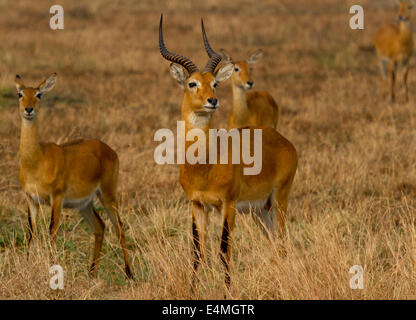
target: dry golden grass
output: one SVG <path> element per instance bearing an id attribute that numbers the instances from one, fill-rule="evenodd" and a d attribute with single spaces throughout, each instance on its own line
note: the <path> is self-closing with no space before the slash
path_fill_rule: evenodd
<path id="1" fill-rule="evenodd" d="M 153 159 L 153 133 L 160 128 L 174 128 L 180 117 L 181 91 L 170 77 L 167 62 L 160 57 L 157 45 L 157 30 L 160 13 L 165 12 L 166 45 L 172 50 L 187 55 L 200 65 L 206 63 L 198 21 L 203 15 L 211 43 L 215 49 L 225 48 L 235 56 L 243 58 L 257 48 L 263 48 L 267 55 L 255 69 L 256 88 L 269 90 L 282 107 L 279 129 L 296 147 L 299 154 L 299 166 L 289 205 L 287 229 L 287 258 L 279 258 L 276 247 L 262 235 L 250 215 L 238 215 L 233 241 L 231 298 L 244 299 L 383 299 L 414 298 L 416 290 L 416 252 L 415 207 L 416 185 L 416 94 L 414 69 L 409 74 L 410 103 L 390 105 L 379 96 L 380 81 L 375 55 L 371 50 L 372 34 L 381 23 L 394 20 L 394 1 L 361 1 L 365 8 L 365 31 L 352 31 L 348 26 L 350 1 L 317 0 L 211 1 L 124 1 L 96 0 L 80 3 L 61 1 L 65 10 L 65 31 L 49 30 L 49 4 L 45 2 L 0 0 L 0 260 L 0 299 L 106 299 L 110 298 L 145 299 L 224 298 L 223 270 L 218 258 L 220 218 L 213 213 L 210 224 L 208 260 L 201 270 L 200 291 L 194 296 L 189 293 L 191 266 L 191 222 L 188 203 L 178 182 L 178 166 L 157 166 Z M 120 178 L 121 215 L 125 224 L 136 280 L 130 283 L 124 277 L 122 259 L 115 234 L 105 216 L 107 229 L 97 280 L 87 276 L 93 238 L 88 226 L 75 211 L 65 210 L 58 236 L 58 256 L 51 258 L 48 237 L 50 208 L 43 206 L 38 236 L 30 260 L 26 259 L 25 235 L 26 217 L 23 195 L 17 178 L 20 124 L 13 78 L 17 72 L 29 83 L 36 84 L 55 70 L 58 74 L 58 85 L 44 100 L 40 117 L 42 141 L 64 142 L 81 137 L 100 138 L 117 151 L 121 159 Z M 224 128 L 231 104 L 230 82 L 226 82 L 218 91 L 222 106 L 216 115 L 216 124 Z M 49 266 L 60 263 L 65 271 L 65 290 L 52 291 L 49 287 Z M 350 290 L 348 269 L 356 263 L 364 268 L 364 290 Z"/>

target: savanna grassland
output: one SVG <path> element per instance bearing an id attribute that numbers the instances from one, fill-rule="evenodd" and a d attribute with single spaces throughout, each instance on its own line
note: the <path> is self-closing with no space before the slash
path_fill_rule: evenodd
<path id="1" fill-rule="evenodd" d="M 192 269 L 191 252 L 191 218 L 188 202 L 178 181 L 178 165 L 160 166 L 154 162 L 154 132 L 161 127 L 176 130 L 176 120 L 180 119 L 181 90 L 170 76 L 167 62 L 159 55 L 157 37 L 160 12 L 165 14 L 165 43 L 170 50 L 186 55 L 202 67 L 207 61 L 201 38 L 200 19 L 203 15 L 210 42 L 214 49 L 224 48 L 238 59 L 244 59 L 257 48 L 265 50 L 265 57 L 254 69 L 255 88 L 268 90 L 281 105 L 279 131 L 296 146 L 299 156 L 299 164 L 289 203 L 285 258 L 278 256 L 277 246 L 264 237 L 250 215 L 238 215 L 233 239 L 232 260 L 232 289 L 228 297 L 239 299 L 415 299 L 416 285 L 416 160 L 416 71 L 411 69 L 409 76 L 410 102 L 390 104 L 381 97 L 379 72 L 372 44 L 372 36 L 381 23 L 395 21 L 394 1 L 289 0 L 239 1 L 113 1 L 58 1 L 65 9 L 65 30 L 53 31 L 49 28 L 49 9 L 56 1 L 0 1 L 0 299 L 215 299 L 224 297 L 223 269 L 218 256 L 221 217 L 213 213 L 210 219 L 207 262 L 201 269 L 201 282 L 195 296 L 189 290 Z M 92 253 L 93 235 L 87 223 L 73 210 L 64 210 L 58 235 L 56 258 L 51 256 L 48 234 L 50 207 L 42 207 L 37 238 L 29 260 L 26 255 L 26 231 L 27 219 L 24 196 L 18 181 L 20 121 L 13 78 L 18 72 L 28 85 L 36 85 L 53 72 L 59 73 L 56 88 L 44 97 L 38 121 L 41 140 L 61 143 L 83 137 L 101 139 L 117 151 L 120 159 L 120 212 L 124 223 L 136 280 L 132 283 L 124 277 L 122 257 L 115 232 L 106 216 L 102 215 L 107 226 L 98 277 L 90 278 L 88 268 Z M 224 128 L 231 105 L 231 86 L 228 80 L 217 91 L 222 105 L 215 115 L 216 126 Z M 54 291 L 49 288 L 49 267 L 57 262 L 65 269 L 65 289 Z M 359 3 L 365 8 L 365 30 L 349 29 L 349 6 Z M 351 290 L 349 268 L 360 264 L 364 270 L 364 290 Z"/>

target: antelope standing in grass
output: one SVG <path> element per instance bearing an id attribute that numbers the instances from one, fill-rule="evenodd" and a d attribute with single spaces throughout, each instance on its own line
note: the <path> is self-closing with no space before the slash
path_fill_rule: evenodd
<path id="1" fill-rule="evenodd" d="M 395 102 L 395 84 L 396 72 L 398 68 L 403 69 L 402 79 L 401 81 L 405 91 L 405 99 L 408 103 L 408 89 L 407 80 L 409 68 L 409 61 L 412 55 L 413 47 L 412 32 L 410 20 L 411 16 L 411 10 L 413 5 L 413 1 L 403 0 L 399 0 L 399 4 L 398 15 L 399 25 L 391 24 L 384 24 L 377 32 L 374 37 L 374 41 L 382 75 L 382 90 L 384 95 L 385 93 L 386 82 L 390 81 L 390 96 L 391 102 Z"/>
<path id="2" fill-rule="evenodd" d="M 193 241 L 194 277 L 196 279 L 198 267 L 203 256 L 206 240 L 209 207 L 215 207 L 222 215 L 222 232 L 220 248 L 220 256 L 225 269 L 225 283 L 228 289 L 230 284 L 229 266 L 231 249 L 230 240 L 234 225 L 237 204 L 260 202 L 266 210 L 272 210 L 276 212 L 279 225 L 279 234 L 283 239 L 285 220 L 285 213 L 287 208 L 289 192 L 297 169 L 297 153 L 293 145 L 275 130 L 269 127 L 262 130 L 262 171 L 257 175 L 244 175 L 243 170 L 246 166 L 242 164 L 232 164 L 231 158 L 232 148 L 228 149 L 228 164 L 191 164 L 186 161 L 180 165 L 180 182 L 191 203 Z M 185 123 L 185 136 L 191 129 L 198 128 L 205 133 L 205 145 L 207 158 L 209 153 L 209 131 L 213 113 L 220 107 L 215 91 L 217 84 L 227 79 L 232 75 L 233 65 L 229 64 L 214 72 L 222 57 L 210 48 L 201 19 L 204 43 L 210 58 L 206 66 L 202 71 L 189 59 L 181 55 L 167 51 L 164 43 L 162 27 L 163 16 L 161 16 L 159 28 L 159 46 L 161 55 L 167 60 L 171 62 L 170 69 L 172 77 L 176 80 L 184 91 L 184 95 L 181 109 L 181 118 Z M 190 142 L 185 142 L 185 153 L 190 146 Z M 250 139 L 251 151 L 254 147 L 254 139 Z M 255 127 L 250 127 L 251 134 L 253 132 Z M 240 140 L 242 129 L 237 129 L 240 134 Z"/>
<path id="3" fill-rule="evenodd" d="M 278 105 L 270 94 L 266 91 L 251 91 L 254 85 L 252 77 L 252 65 L 260 61 L 263 56 L 263 50 L 258 50 L 254 53 L 245 61 L 241 61 L 233 62 L 231 57 L 225 50 L 221 49 L 220 51 L 225 62 L 233 64 L 232 86 L 233 98 L 233 105 L 231 113 L 228 120 L 228 129 L 239 128 L 246 126 L 264 126 L 276 128 L 278 123 L 279 112 Z"/>
<path id="4" fill-rule="evenodd" d="M 118 176 L 119 162 L 117 154 L 106 144 L 98 140 L 79 140 L 60 145 L 52 143 L 40 143 L 38 135 L 38 115 L 40 111 L 39 102 L 43 94 L 47 93 L 55 86 L 57 75 L 53 74 L 37 87 L 26 87 L 21 77 L 16 74 L 15 83 L 19 98 L 19 107 L 21 122 L 20 158 L 21 156 L 19 179 L 26 194 L 28 215 L 29 232 L 28 237 L 28 251 L 36 228 L 36 219 L 40 203 L 48 203 L 52 208 L 50 226 L 51 244 L 54 251 L 62 208 L 77 208 L 81 214 L 93 230 L 95 238 L 94 254 L 90 270 L 92 274 L 96 274 L 97 266 L 103 240 L 105 225 L 93 205 L 94 196 L 98 196 L 107 214 L 114 225 L 122 248 L 125 262 L 125 271 L 128 277 L 132 278 L 132 272 L 125 244 L 125 237 L 117 208 L 117 197 L 116 192 Z"/>

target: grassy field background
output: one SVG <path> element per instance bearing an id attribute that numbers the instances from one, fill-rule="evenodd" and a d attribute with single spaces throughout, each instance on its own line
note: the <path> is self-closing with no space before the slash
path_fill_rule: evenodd
<path id="1" fill-rule="evenodd" d="M 410 102 L 391 105 L 380 97 L 380 78 L 371 39 L 379 24 L 395 21 L 395 0 L 359 1 L 365 8 L 365 30 L 350 30 L 349 25 L 349 7 L 358 1 L 327 0 L 199 1 L 116 1 L 112 0 L 58 1 L 65 9 L 65 30 L 54 31 L 49 28 L 49 8 L 57 1 L 0 0 L 0 299 L 181 299 L 188 298 L 215 299 L 224 297 L 223 270 L 218 257 L 221 218 L 214 213 L 210 220 L 207 263 L 201 268 L 201 283 L 195 295 L 189 293 L 191 269 L 191 219 L 188 202 L 178 182 L 178 166 L 158 166 L 153 159 L 155 131 L 160 128 L 175 128 L 180 116 L 181 90 L 170 76 L 167 63 L 158 53 L 157 32 L 160 13 L 165 13 L 165 41 L 169 49 L 188 56 L 201 66 L 207 62 L 200 30 L 200 17 L 204 17 L 208 35 L 214 49 L 226 48 L 237 59 L 244 59 L 257 48 L 265 50 L 265 58 L 254 69 L 255 88 L 269 90 L 281 107 L 279 131 L 296 145 L 299 155 L 299 165 L 289 204 L 287 230 L 287 258 L 277 256 L 277 246 L 271 245 L 249 215 L 237 215 L 232 254 L 232 289 L 228 298 L 245 299 L 409 299 L 416 297 L 416 246 L 415 213 L 416 179 L 416 78 L 413 68 L 409 75 Z M 40 136 L 43 141 L 64 142 L 83 137 L 102 139 L 118 152 L 120 159 L 120 208 L 136 278 L 133 283 L 124 278 L 122 257 L 114 229 L 104 215 L 107 228 L 97 279 L 89 278 L 88 271 L 94 237 L 89 227 L 75 211 L 65 210 L 58 236 L 58 256 L 51 259 L 48 232 L 50 207 L 42 207 L 38 236 L 30 259 L 26 259 L 25 234 L 27 219 L 23 194 L 18 181 L 20 121 L 13 79 L 18 72 L 28 85 L 36 85 L 53 72 L 58 72 L 58 81 L 54 90 L 43 98 L 40 119 Z M 231 88 L 228 80 L 217 90 L 222 105 L 215 115 L 216 126 L 224 128 L 231 105 Z M 65 269 L 65 289 L 54 291 L 49 288 L 49 267 L 57 262 Z M 364 290 L 351 290 L 349 268 L 360 264 L 364 269 Z"/>

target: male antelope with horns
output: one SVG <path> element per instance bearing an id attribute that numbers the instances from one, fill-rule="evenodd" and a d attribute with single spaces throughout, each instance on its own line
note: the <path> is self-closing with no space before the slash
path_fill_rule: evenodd
<path id="1" fill-rule="evenodd" d="M 228 149 L 228 164 L 191 164 L 186 162 L 180 165 L 180 182 L 187 196 L 191 201 L 193 245 L 194 273 L 195 277 L 203 254 L 206 242 L 208 215 L 207 208 L 213 206 L 222 214 L 222 232 L 220 248 L 220 256 L 225 269 L 225 283 L 228 289 L 231 281 L 229 270 L 230 255 L 231 251 L 230 240 L 234 225 L 237 204 L 244 202 L 248 203 L 261 202 L 263 207 L 267 210 L 275 210 L 279 224 L 279 234 L 282 239 L 284 233 L 285 215 L 290 190 L 297 168 L 297 152 L 291 143 L 272 128 L 262 128 L 262 171 L 257 175 L 244 175 L 244 164 L 233 164 L 230 159 L 232 150 Z M 233 64 L 228 64 L 215 71 L 221 60 L 221 56 L 213 51 L 207 39 L 202 20 L 201 22 L 204 44 L 210 58 L 202 73 L 190 59 L 167 50 L 164 43 L 162 26 L 163 14 L 160 19 L 159 32 L 159 46 L 161 55 L 167 60 L 171 62 L 170 69 L 172 77 L 177 81 L 184 91 L 184 95 L 181 109 L 181 117 L 185 124 L 185 135 L 192 129 L 198 128 L 205 133 L 205 145 L 207 158 L 209 153 L 209 131 L 213 113 L 220 107 L 215 91 L 217 84 L 229 78 L 232 74 Z M 191 142 L 187 141 L 185 145 L 185 151 L 190 146 Z M 250 139 L 250 150 L 253 150 L 253 139 Z M 240 133 L 241 139 L 241 129 L 237 129 Z M 249 131 L 254 131 L 252 126 Z"/>
<path id="2" fill-rule="evenodd" d="M 263 50 L 257 50 L 246 61 L 233 61 L 230 55 L 223 49 L 220 50 L 224 60 L 228 63 L 232 63 L 234 67 L 232 78 L 233 105 L 231 113 L 228 120 L 228 129 L 238 128 L 246 126 L 264 126 L 271 127 L 276 129 L 278 124 L 279 110 L 277 103 L 269 93 L 263 90 L 255 91 L 251 91 L 254 85 L 252 77 L 252 65 L 259 62 L 263 56 Z"/>
<path id="3" fill-rule="evenodd" d="M 117 154 L 106 144 L 98 140 L 79 140 L 59 145 L 52 143 L 40 143 L 38 135 L 38 117 L 40 110 L 39 102 L 42 96 L 55 86 L 57 75 L 53 74 L 37 87 L 26 87 L 21 77 L 16 74 L 15 83 L 19 99 L 19 109 L 21 118 L 20 163 L 19 179 L 26 194 L 28 215 L 29 232 L 28 237 L 28 251 L 36 228 L 36 220 L 40 203 L 50 204 L 52 208 L 50 226 L 51 244 L 54 251 L 58 227 L 62 208 L 74 208 L 78 210 L 93 230 L 95 238 L 94 254 L 90 270 L 92 274 L 96 274 L 99 255 L 103 241 L 105 225 L 93 205 L 94 196 L 98 196 L 106 212 L 116 229 L 123 253 L 125 262 L 125 271 L 128 277 L 132 278 L 132 272 L 125 244 L 125 237 L 117 207 L 117 197 L 116 192 L 118 176 L 119 162 Z"/>

